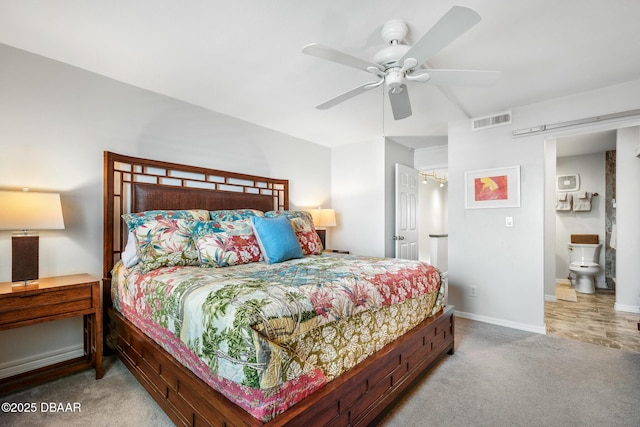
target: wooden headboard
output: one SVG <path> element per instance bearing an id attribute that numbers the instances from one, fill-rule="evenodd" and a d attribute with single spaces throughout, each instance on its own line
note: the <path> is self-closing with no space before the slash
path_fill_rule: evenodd
<path id="1" fill-rule="evenodd" d="M 160 209 L 170 210 L 185 209 L 205 209 L 210 210 L 251 208 L 264 211 L 288 209 L 288 180 L 275 179 L 139 158 L 104 152 L 104 238 L 103 275 L 105 296 L 110 300 L 110 271 L 124 248 L 127 230 L 121 216 L 126 213 Z"/>

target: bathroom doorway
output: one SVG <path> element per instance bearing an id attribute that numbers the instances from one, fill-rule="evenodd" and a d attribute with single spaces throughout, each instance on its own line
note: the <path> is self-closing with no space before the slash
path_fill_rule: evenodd
<path id="1" fill-rule="evenodd" d="M 610 246 L 615 220 L 615 184 L 616 130 L 608 130 L 597 132 L 556 138 L 556 196 L 558 200 L 555 207 L 556 225 L 556 281 L 570 281 L 574 290 L 576 282 L 576 274 L 569 270 L 570 256 L 569 244 L 573 235 L 596 235 L 600 248 L 599 256 L 595 261 L 599 267 L 599 272 L 594 276 L 595 286 L 598 290 L 614 290 L 615 264 L 615 247 Z"/>
<path id="2" fill-rule="evenodd" d="M 578 132 L 550 137 L 545 142 L 546 171 L 545 177 L 545 322 L 548 334 L 570 339 L 634 351 L 640 351 L 640 342 L 637 338 L 637 317 L 638 303 L 634 306 L 617 303 L 615 293 L 620 284 L 616 279 L 616 237 L 613 233 L 619 207 L 615 201 L 617 130 L 615 126 L 591 126 L 590 132 Z M 598 264 L 602 271 L 597 278 L 597 289 L 595 294 L 577 294 L 574 301 L 558 299 L 556 293 L 556 281 L 568 278 L 569 251 L 568 244 L 572 233 L 583 234 L 597 234 L 603 246 Z M 575 212 L 557 212 L 556 207 L 560 194 L 557 187 L 557 175 L 571 175 L 578 176 L 582 184 L 577 191 L 599 193 L 593 204 L 593 211 L 586 215 Z M 621 286 L 637 286 L 628 283 Z"/>

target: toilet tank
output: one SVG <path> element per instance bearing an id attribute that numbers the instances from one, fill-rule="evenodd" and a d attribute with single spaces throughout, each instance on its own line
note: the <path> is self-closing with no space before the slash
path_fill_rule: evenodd
<path id="1" fill-rule="evenodd" d="M 584 244 L 570 243 L 568 244 L 570 255 L 570 262 L 591 262 L 598 263 L 600 254 L 601 244 Z"/>

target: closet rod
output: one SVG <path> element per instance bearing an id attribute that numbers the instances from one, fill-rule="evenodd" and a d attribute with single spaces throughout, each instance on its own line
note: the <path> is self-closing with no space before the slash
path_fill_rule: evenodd
<path id="1" fill-rule="evenodd" d="M 581 125 L 590 123 L 594 123 L 602 121 L 636 116 L 640 116 L 640 109 L 597 116 L 552 124 L 545 124 L 523 129 L 513 131 L 511 136 L 515 137 L 524 136 L 532 134 L 539 133 L 551 130 Z"/>

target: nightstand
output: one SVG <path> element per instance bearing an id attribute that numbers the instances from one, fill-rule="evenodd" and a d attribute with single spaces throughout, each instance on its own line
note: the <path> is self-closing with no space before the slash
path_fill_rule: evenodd
<path id="1" fill-rule="evenodd" d="M 350 252 L 346 250 L 328 249 L 324 249 L 324 252 L 334 253 L 345 254 L 349 254 Z"/>
<path id="2" fill-rule="evenodd" d="M 0 330 L 16 328 L 77 316 L 84 316 L 84 356 L 40 368 L 0 380 L 0 394 L 45 381 L 94 366 L 97 380 L 103 377 L 102 360 L 102 316 L 100 298 L 101 293 L 99 280 L 88 274 L 78 274 L 39 279 L 37 284 L 25 286 L 19 285 L 12 286 L 11 282 L 0 283 Z"/>

